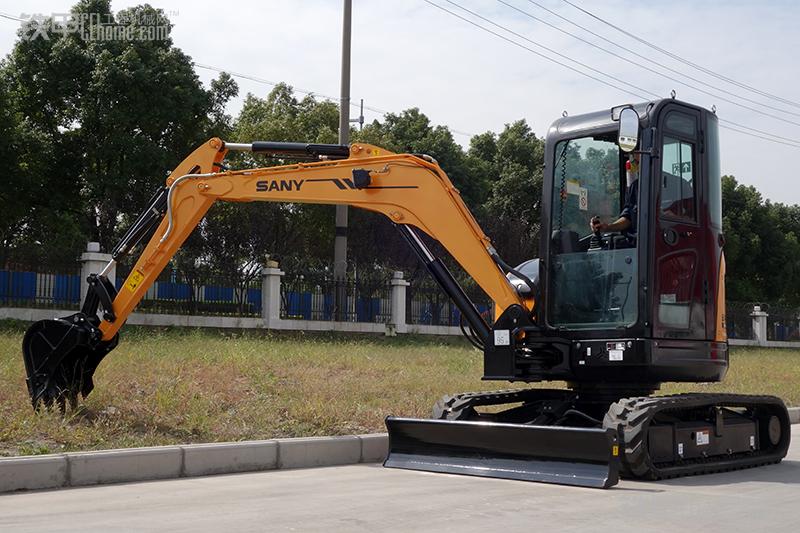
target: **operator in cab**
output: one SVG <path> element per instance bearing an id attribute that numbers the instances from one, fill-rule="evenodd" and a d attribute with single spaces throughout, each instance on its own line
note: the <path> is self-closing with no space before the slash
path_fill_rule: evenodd
<path id="1" fill-rule="evenodd" d="M 593 232 L 619 232 L 626 237 L 627 245 L 631 247 L 636 247 L 636 237 L 638 213 L 637 200 L 638 202 L 640 159 L 640 154 L 631 154 L 626 164 L 626 185 L 625 200 L 623 208 L 619 215 L 618 219 L 610 223 L 603 223 L 600 218 L 596 216 L 592 218 L 590 225 Z"/>

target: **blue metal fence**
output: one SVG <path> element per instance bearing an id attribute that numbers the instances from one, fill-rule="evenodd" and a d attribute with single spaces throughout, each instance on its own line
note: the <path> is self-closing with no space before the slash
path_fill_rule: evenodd
<path id="1" fill-rule="evenodd" d="M 762 304 L 762 308 L 768 313 L 767 322 L 767 339 L 777 341 L 796 341 L 800 340 L 800 309 L 795 307 L 772 304 Z"/>
<path id="2" fill-rule="evenodd" d="M 335 281 L 329 276 L 314 274 L 288 276 L 281 281 L 281 317 L 285 319 L 318 320 L 328 321 L 337 319 L 352 322 L 388 323 L 391 319 L 391 292 L 388 276 L 379 274 L 340 282 Z M 342 309 L 337 312 L 335 299 L 338 293 L 343 300 Z"/>
<path id="3" fill-rule="evenodd" d="M 752 339 L 753 335 L 752 320 L 753 304 L 745 302 L 727 302 L 725 320 L 728 338 L 731 339 Z"/>
<path id="4" fill-rule="evenodd" d="M 413 280 L 406 292 L 406 322 L 410 324 L 429 325 L 459 326 L 461 321 L 461 312 L 439 286 L 428 280 L 421 280 L 417 282 Z M 493 321 L 494 304 L 478 287 L 467 287 L 465 291 L 481 314 L 489 323 Z"/>
<path id="5" fill-rule="evenodd" d="M 162 314 L 177 314 L 223 316 L 260 316 L 262 303 L 261 278 L 257 276 L 244 280 L 234 276 L 202 275 L 189 276 L 176 269 L 167 269 L 160 275 L 158 280 L 150 287 L 137 307 L 137 311 Z M 122 267 L 117 272 L 116 286 L 119 291 L 127 276 L 131 267 Z"/>
<path id="6" fill-rule="evenodd" d="M 352 322 L 388 323 L 391 319 L 391 289 L 388 276 L 378 274 L 338 284 L 328 276 L 313 275 L 287 275 L 281 282 L 281 317 L 287 319 L 332 321 L 340 318 Z M 262 316 L 261 276 L 245 281 L 228 276 L 196 276 L 191 278 L 176 270 L 167 270 L 147 292 L 137 309 L 141 312 L 230 316 Z M 48 271 L 17 265 L 7 265 L 0 273 L 0 307 L 30 307 L 78 310 L 82 300 L 79 266 Z M 461 318 L 460 312 L 432 280 L 421 278 L 410 283 L 406 290 L 406 322 L 410 324 L 458 326 Z M 767 330 L 769 340 L 800 340 L 800 308 L 761 303 L 762 308 L 769 313 Z M 728 302 L 726 312 L 728 335 L 730 339 L 752 339 L 752 303 Z M 468 287 L 466 291 L 480 312 L 491 322 L 494 310 L 492 301 L 476 287 Z M 123 267 L 117 273 L 116 285 L 119 290 L 128 274 Z M 336 312 L 336 292 L 346 295 L 341 313 Z"/>
<path id="7" fill-rule="evenodd" d="M 79 307 L 81 301 L 80 286 L 80 273 L 77 267 L 71 272 L 64 268 L 60 273 L 44 272 L 34 268 L 19 266 L 11 266 L 0 271 L 0 305 L 7 307 L 35 307 L 73 309 Z"/>

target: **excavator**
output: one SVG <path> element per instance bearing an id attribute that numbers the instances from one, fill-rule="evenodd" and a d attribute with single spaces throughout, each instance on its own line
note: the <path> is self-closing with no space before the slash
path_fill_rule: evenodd
<path id="1" fill-rule="evenodd" d="M 538 387 L 454 394 L 435 403 L 431 419 L 386 418 L 390 446 L 385 467 L 605 488 L 615 485 L 621 477 L 653 480 L 780 463 L 790 444 L 790 422 L 784 402 L 773 396 L 705 393 L 654 395 L 665 382 L 701 383 L 722 381 L 730 364 L 726 332 L 718 120 L 715 113 L 675 98 L 620 106 L 554 121 L 546 137 L 539 257 L 512 268 L 501 258 L 436 160 L 426 154 L 398 154 L 367 144 L 338 145 L 270 142 L 231 143 L 214 138 L 199 147 L 175 168 L 112 252 L 110 265 L 88 278 L 89 289 L 79 313 L 31 324 L 22 341 L 27 383 L 33 407 L 73 406 L 93 390 L 93 374 L 102 360 L 117 345 L 121 327 L 162 270 L 215 202 L 259 201 L 350 205 L 387 216 L 460 312 L 463 333 L 483 353 L 484 379 L 517 383 L 566 382 L 563 388 Z M 431 239 L 438 242 L 495 303 L 495 319 L 487 320 L 470 300 L 444 262 L 427 246 Z M 225 163 L 227 153 L 244 151 L 272 156 L 294 163 L 232 171 Z M 118 291 L 105 275 L 111 266 L 146 241 L 133 268 Z M 600 223 L 620 216 L 628 222 Z"/>

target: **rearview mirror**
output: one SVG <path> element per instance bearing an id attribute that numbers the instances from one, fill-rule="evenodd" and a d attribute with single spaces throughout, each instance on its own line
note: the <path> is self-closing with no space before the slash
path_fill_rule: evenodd
<path id="1" fill-rule="evenodd" d="M 620 111 L 619 118 L 618 144 L 621 150 L 625 152 L 630 152 L 634 150 L 638 144 L 639 126 L 639 117 L 636 111 L 630 107 L 626 107 Z"/>

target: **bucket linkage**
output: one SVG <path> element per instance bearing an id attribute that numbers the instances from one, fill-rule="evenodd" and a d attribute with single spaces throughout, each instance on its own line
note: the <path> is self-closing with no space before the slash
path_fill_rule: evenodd
<path id="1" fill-rule="evenodd" d="M 93 274 L 88 277 L 89 291 L 80 312 L 61 318 L 41 320 L 31 325 L 24 336 L 22 348 L 27 377 L 26 382 L 33 407 L 38 410 L 43 403 L 47 409 L 57 404 L 62 411 L 76 407 L 79 394 L 85 397 L 93 390 L 93 374 L 104 356 L 117 346 L 118 334 L 109 340 L 102 340 L 102 333 L 99 328 L 100 320 L 97 314 L 99 307 L 103 308 L 103 318 L 110 321 L 116 320 L 111 306 L 117 291 L 105 276 Z"/>
<path id="2" fill-rule="evenodd" d="M 98 311 L 102 309 L 102 320 L 113 323 L 117 319 L 112 305 L 118 291 L 104 274 L 105 270 L 99 274 L 90 274 L 87 279 L 89 288 L 80 312 L 66 317 L 39 321 L 30 326 L 24 337 L 22 347 L 27 377 L 27 385 L 33 407 L 37 410 L 42 403 L 49 409 L 55 402 L 64 411 L 68 402 L 71 409 L 76 406 L 79 393 L 85 398 L 93 389 L 93 375 L 100 362 L 118 344 L 118 335 L 103 341 Z M 159 187 L 148 202 L 148 206 L 128 229 L 111 253 L 112 261 L 106 268 L 130 253 L 140 243 L 151 236 L 167 211 L 168 187 Z"/>

